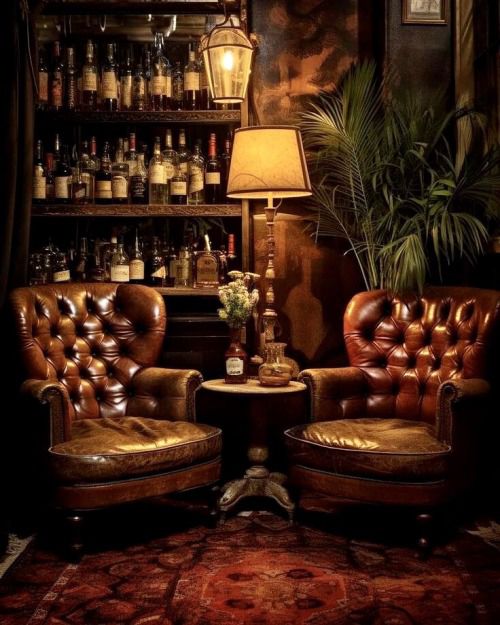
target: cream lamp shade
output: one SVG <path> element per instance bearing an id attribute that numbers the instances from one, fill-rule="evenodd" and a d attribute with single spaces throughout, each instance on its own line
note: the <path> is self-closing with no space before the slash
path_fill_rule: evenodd
<path id="1" fill-rule="evenodd" d="M 213 101 L 217 103 L 241 103 L 245 99 L 248 85 L 254 51 L 254 47 L 241 27 L 234 22 L 234 18 L 230 17 L 221 24 L 215 26 L 209 34 L 203 36 L 200 43 L 209 85 Z"/>
<path id="2" fill-rule="evenodd" d="M 304 197 L 312 194 L 310 182 L 299 128 L 294 126 L 256 126 L 237 129 L 234 136 L 227 190 L 228 197 L 240 199 L 267 199 L 270 207 L 273 198 Z"/>

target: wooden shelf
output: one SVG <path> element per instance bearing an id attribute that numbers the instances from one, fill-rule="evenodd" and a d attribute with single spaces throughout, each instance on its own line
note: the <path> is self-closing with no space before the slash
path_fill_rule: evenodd
<path id="1" fill-rule="evenodd" d="M 78 124 L 87 123 L 91 124 L 108 123 L 124 124 L 145 123 L 157 124 L 161 123 L 178 124 L 204 124 L 219 125 L 231 123 L 237 124 L 241 123 L 241 114 L 239 110 L 198 110 L 196 111 L 116 111 L 112 112 L 102 111 L 38 111 L 39 123 L 55 123 L 60 124 L 67 123 Z"/>
<path id="2" fill-rule="evenodd" d="M 221 3 L 217 0 L 192 0 L 188 2 L 171 0 L 131 0 L 42 0 L 42 13 L 47 14 L 104 14 L 108 13 L 121 14 L 222 14 Z M 228 3 L 231 11 L 235 11 L 239 5 L 239 0 L 232 0 Z"/>
<path id="3" fill-rule="evenodd" d="M 164 216 L 175 217 L 242 217 L 242 208 L 240 204 L 221 204 L 213 205 L 209 204 L 197 205 L 174 205 L 170 204 L 164 205 L 116 204 L 91 205 L 87 204 L 38 204 L 32 206 L 32 217 L 136 217 L 140 218 L 147 217 L 160 217 Z"/>
<path id="4" fill-rule="evenodd" d="M 218 288 L 204 288 L 182 287 L 153 287 L 157 292 L 163 295 L 172 296 L 190 296 L 194 297 L 205 296 L 218 296 Z"/>

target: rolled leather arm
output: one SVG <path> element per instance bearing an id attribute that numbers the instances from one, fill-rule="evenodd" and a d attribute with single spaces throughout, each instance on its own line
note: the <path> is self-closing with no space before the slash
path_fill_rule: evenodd
<path id="1" fill-rule="evenodd" d="M 169 369 L 156 367 L 148 367 L 137 372 L 131 380 L 131 395 L 127 407 L 127 415 L 132 416 L 138 416 L 176 421 L 195 421 L 195 392 L 203 380 L 201 374 L 194 370 Z"/>
<path id="2" fill-rule="evenodd" d="M 440 385 L 437 396 L 437 416 L 436 420 L 437 436 L 442 442 L 453 445 L 458 435 L 458 429 L 463 430 L 456 421 L 458 416 L 469 414 L 471 418 L 471 426 L 479 421 L 479 417 L 486 404 L 486 400 L 490 393 L 490 385 L 486 380 L 477 378 L 448 380 Z"/>
<path id="3" fill-rule="evenodd" d="M 71 426 L 69 415 L 69 399 L 66 388 L 59 382 L 55 380 L 47 380 L 27 379 L 21 386 L 20 392 L 22 397 L 28 400 L 34 401 L 40 404 L 48 404 L 49 408 L 50 430 L 50 444 L 53 445 L 70 439 Z"/>
<path id="4" fill-rule="evenodd" d="M 356 367 L 341 367 L 337 368 L 304 369 L 297 378 L 308 386 L 310 398 L 310 421 L 321 421 L 360 417 L 366 408 L 367 382 L 361 370 Z"/>

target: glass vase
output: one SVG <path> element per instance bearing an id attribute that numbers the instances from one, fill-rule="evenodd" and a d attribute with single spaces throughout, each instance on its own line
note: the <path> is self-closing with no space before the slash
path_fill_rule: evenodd
<path id="1" fill-rule="evenodd" d="M 247 366 L 248 356 L 241 343 L 241 336 L 242 328 L 230 328 L 230 344 L 225 353 L 225 383 L 234 384 L 241 384 L 247 382 Z"/>
<path id="2" fill-rule="evenodd" d="M 266 360 L 259 368 L 258 375 L 260 384 L 264 386 L 284 386 L 288 385 L 292 377 L 292 366 L 286 362 L 284 352 L 286 345 L 285 343 L 270 342 L 265 345 L 265 354 Z"/>

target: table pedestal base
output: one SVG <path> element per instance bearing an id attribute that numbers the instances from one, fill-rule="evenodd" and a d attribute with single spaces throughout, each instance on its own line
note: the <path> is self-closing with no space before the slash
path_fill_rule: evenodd
<path id="1" fill-rule="evenodd" d="M 222 487 L 223 494 L 220 500 L 219 505 L 222 523 L 225 518 L 225 513 L 233 507 L 242 499 L 249 497 L 268 497 L 273 499 L 283 508 L 287 511 L 290 522 L 293 523 L 293 514 L 295 506 L 283 484 L 286 478 L 283 474 L 277 473 L 270 473 L 264 466 L 253 466 L 246 471 L 245 476 L 241 479 L 230 481 Z"/>

